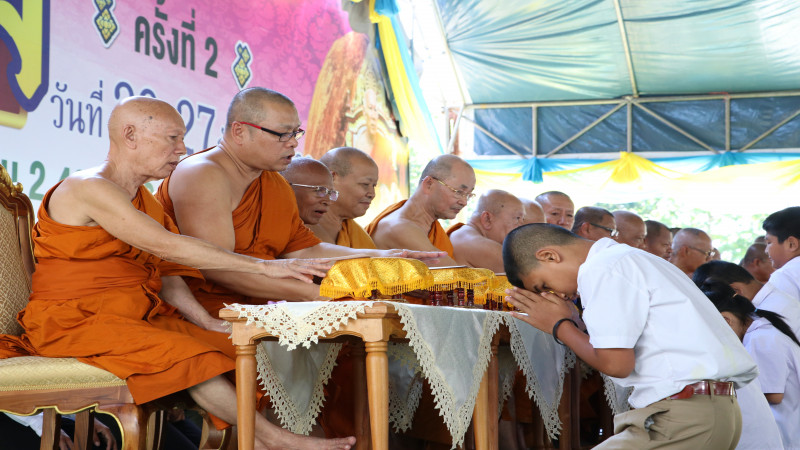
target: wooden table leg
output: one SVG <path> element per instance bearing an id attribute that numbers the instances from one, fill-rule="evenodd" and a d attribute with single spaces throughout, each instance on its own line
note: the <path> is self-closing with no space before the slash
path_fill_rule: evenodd
<path id="1" fill-rule="evenodd" d="M 389 395 L 387 341 L 365 342 L 367 384 L 371 433 L 372 450 L 388 450 L 388 439 L 389 433 L 388 420 Z"/>
<path id="2" fill-rule="evenodd" d="M 236 363 L 236 378 L 237 412 L 238 444 L 240 450 L 253 450 L 255 441 L 256 388 L 256 344 L 249 344 L 247 345 L 236 345 L 236 352 L 237 356 Z"/>
<path id="3" fill-rule="evenodd" d="M 473 424 L 476 450 L 497 450 L 499 443 L 498 426 L 499 414 L 498 410 L 499 398 L 498 388 L 499 380 L 499 366 L 497 358 L 497 351 L 498 347 L 495 343 L 492 347 L 492 355 L 488 364 L 487 371 L 482 379 L 473 413 Z"/>
<path id="4" fill-rule="evenodd" d="M 361 340 L 353 343 L 351 355 L 352 355 L 354 377 L 355 397 L 355 415 L 354 419 L 356 440 L 355 450 L 366 450 L 370 448 L 370 434 L 369 409 L 367 406 L 367 391 L 365 361 L 365 349 L 364 344 Z"/>

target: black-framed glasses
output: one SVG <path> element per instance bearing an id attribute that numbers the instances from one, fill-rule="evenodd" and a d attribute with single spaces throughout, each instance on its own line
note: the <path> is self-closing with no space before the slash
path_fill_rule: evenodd
<path id="1" fill-rule="evenodd" d="M 292 186 L 302 187 L 314 190 L 316 196 L 321 198 L 328 197 L 331 201 L 335 201 L 338 199 L 339 193 L 338 191 L 324 187 L 326 186 L 309 185 L 294 183 L 288 183 Z"/>
<path id="2" fill-rule="evenodd" d="M 430 177 L 434 180 L 438 182 L 449 189 L 458 197 L 468 201 L 475 197 L 475 193 L 468 193 L 462 190 L 454 188 L 441 180 L 434 177 Z"/>
<path id="3" fill-rule="evenodd" d="M 617 237 L 619 234 L 618 230 L 608 227 L 594 223 L 589 222 L 589 224 L 596 227 L 604 230 L 608 232 L 608 234 L 609 232 L 611 237 Z"/>
<path id="4" fill-rule="evenodd" d="M 259 129 L 262 131 L 278 136 L 280 142 L 286 142 L 293 138 L 298 141 L 305 134 L 305 130 L 301 129 L 292 132 L 280 133 L 252 123 L 240 121 L 240 123 Z"/>
<path id="5" fill-rule="evenodd" d="M 714 254 L 715 253 L 713 249 L 711 250 L 706 251 L 696 247 L 690 246 L 687 245 L 688 248 L 695 250 L 703 254 L 704 254 L 707 259 L 710 259 Z"/>

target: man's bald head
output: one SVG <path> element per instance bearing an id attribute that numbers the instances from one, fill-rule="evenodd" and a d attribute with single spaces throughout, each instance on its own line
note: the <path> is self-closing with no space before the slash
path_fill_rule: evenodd
<path id="1" fill-rule="evenodd" d="M 488 190 L 479 199 L 476 209 L 471 217 L 469 221 L 472 226 L 478 229 L 485 237 L 501 244 L 506 235 L 515 228 L 521 225 L 524 211 L 521 201 L 515 196 L 503 190 Z"/>
<path id="2" fill-rule="evenodd" d="M 328 210 L 332 200 L 333 183 L 331 173 L 325 165 L 311 158 L 294 158 L 285 170 L 280 172 L 293 188 L 300 216 L 304 223 L 308 225 L 316 225 Z"/>
<path id="3" fill-rule="evenodd" d="M 472 171 L 474 177 L 474 171 L 468 163 L 459 157 L 451 154 L 444 154 L 436 157 L 429 162 L 423 170 L 420 176 L 419 182 L 422 183 L 428 176 L 440 180 L 445 180 L 451 177 L 454 168 L 469 168 L 469 171 Z"/>
<path id="4" fill-rule="evenodd" d="M 540 204 L 533 200 L 521 198 L 521 202 L 522 202 L 525 213 L 523 220 L 523 225 L 534 223 L 545 223 L 545 219 L 544 212 Z"/>
<path id="5" fill-rule="evenodd" d="M 594 241 L 608 237 L 614 237 L 617 227 L 613 214 L 604 208 L 589 206 L 580 208 L 575 214 L 573 227 L 571 231 L 581 237 Z"/>
<path id="6" fill-rule="evenodd" d="M 646 226 L 642 218 L 633 212 L 620 210 L 612 212 L 616 223 L 618 234 L 616 238 L 617 241 L 635 248 L 644 249 L 645 245 L 646 230 Z"/>
<path id="7" fill-rule="evenodd" d="M 644 249 L 650 253 L 663 258 L 669 261 L 672 251 L 672 234 L 667 226 L 657 221 L 651 220 L 646 220 L 645 223 L 646 230 L 645 245 Z"/>
<path id="8" fill-rule="evenodd" d="M 766 245 L 762 243 L 754 243 L 748 248 L 740 265 L 746 270 L 758 281 L 765 284 L 769 279 L 770 276 L 775 269 L 771 262 L 767 253 L 766 252 Z"/>
<path id="9" fill-rule="evenodd" d="M 352 172 L 354 163 L 362 162 L 371 165 L 377 168 L 377 165 L 371 157 L 361 150 L 351 147 L 339 147 L 330 150 L 320 157 L 320 162 L 327 166 L 329 170 L 339 176 L 347 176 Z"/>
<path id="10" fill-rule="evenodd" d="M 169 124 L 178 124 L 183 125 L 183 121 L 180 115 L 172 106 L 161 100 L 143 96 L 124 98 L 115 106 L 110 115 L 108 123 L 108 132 L 112 145 L 121 146 L 125 127 L 134 127 L 136 131 L 146 131 Z M 185 127 L 180 137 L 182 138 L 185 132 Z"/>
<path id="11" fill-rule="evenodd" d="M 547 223 L 560 226 L 570 231 L 574 221 L 574 204 L 569 196 L 563 192 L 555 191 L 547 191 L 537 196 L 535 200 L 541 205 L 544 212 Z"/>
<path id="12" fill-rule="evenodd" d="M 690 276 L 700 265 L 710 260 L 713 249 L 711 239 L 708 234 L 701 230 L 696 228 L 683 228 L 674 235 L 672 249 L 672 254 L 669 261 L 675 265 Z"/>
<path id="13" fill-rule="evenodd" d="M 267 105 L 272 104 L 280 104 L 295 107 L 291 99 L 284 95 L 276 91 L 260 87 L 253 87 L 238 92 L 231 101 L 227 114 L 226 123 L 226 130 L 230 128 L 233 122 L 248 122 L 257 124 L 264 121 L 269 113 Z"/>

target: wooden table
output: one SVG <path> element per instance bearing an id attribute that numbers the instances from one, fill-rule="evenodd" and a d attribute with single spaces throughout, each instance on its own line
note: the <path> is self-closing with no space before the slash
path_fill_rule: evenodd
<path id="1" fill-rule="evenodd" d="M 371 448 L 375 450 L 388 450 L 389 422 L 389 381 L 387 347 L 389 339 L 403 339 L 406 335 L 395 308 L 389 304 L 377 302 L 335 331 L 320 338 L 324 340 L 333 340 L 346 336 L 354 336 L 363 342 L 366 355 L 366 380 L 369 424 L 365 424 L 359 406 L 364 404 L 363 399 L 356 398 L 356 449 Z M 257 368 L 255 355 L 258 341 L 277 338 L 256 325 L 248 325 L 246 318 L 239 318 L 237 311 L 222 309 L 219 316 L 232 324 L 232 342 L 236 349 L 236 375 L 238 442 L 239 449 L 253 450 L 255 437 L 256 391 Z M 473 416 L 476 450 L 496 450 L 498 441 L 497 430 L 497 367 L 496 354 L 482 380 Z M 357 357 L 355 374 L 358 382 L 364 371 L 359 369 Z M 364 385 L 362 378 L 360 385 Z"/>

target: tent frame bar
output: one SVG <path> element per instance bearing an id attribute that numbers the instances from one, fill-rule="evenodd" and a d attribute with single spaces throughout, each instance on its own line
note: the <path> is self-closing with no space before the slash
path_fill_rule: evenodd
<path id="1" fill-rule="evenodd" d="M 755 139 L 739 149 L 731 150 L 731 100 L 736 99 L 779 97 L 800 97 L 800 90 L 747 93 L 722 93 L 689 95 L 644 97 L 626 96 L 616 99 L 530 102 L 485 104 L 466 104 L 461 107 L 451 138 L 449 148 L 451 152 L 460 127 L 461 118 L 467 120 L 480 131 L 511 152 L 524 158 L 529 158 L 526 152 L 534 157 L 539 157 L 537 133 L 538 127 L 538 109 L 544 107 L 599 105 L 616 105 L 610 111 L 604 114 L 574 135 L 564 141 L 542 157 L 549 157 L 557 153 L 620 109 L 625 106 L 627 115 L 626 152 L 633 152 L 633 106 L 638 107 L 661 122 L 710 152 L 719 153 L 718 151 L 686 130 L 668 120 L 644 105 L 648 103 L 692 101 L 724 101 L 724 117 L 725 151 L 743 152 L 770 135 L 800 114 L 800 108 Z M 520 151 L 478 124 L 466 114 L 471 110 L 484 109 L 503 109 L 506 108 L 532 108 L 532 148 Z"/>
<path id="2" fill-rule="evenodd" d="M 620 31 L 620 35 L 626 62 L 631 85 L 631 92 L 633 97 L 639 97 L 630 49 L 627 37 L 627 33 L 623 16 L 619 0 L 613 0 L 617 21 Z"/>

